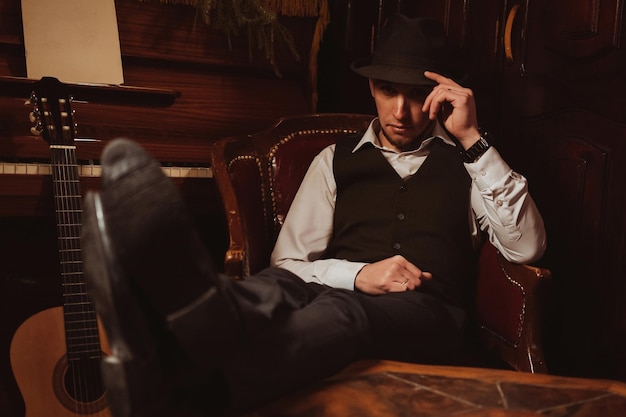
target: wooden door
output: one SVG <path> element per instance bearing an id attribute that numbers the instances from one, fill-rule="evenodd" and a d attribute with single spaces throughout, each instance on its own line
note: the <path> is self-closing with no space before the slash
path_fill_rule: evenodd
<path id="1" fill-rule="evenodd" d="M 550 373 L 607 378 L 626 379 L 626 281 L 626 235 L 624 227 L 626 216 L 626 102 L 623 98 L 626 91 L 623 0 L 526 0 L 509 2 L 502 38 L 506 41 L 502 103 L 503 114 L 501 150 L 514 166 L 529 178 L 531 191 L 544 217 L 548 233 L 548 250 L 542 262 L 554 272 L 546 324 L 546 351 Z"/>

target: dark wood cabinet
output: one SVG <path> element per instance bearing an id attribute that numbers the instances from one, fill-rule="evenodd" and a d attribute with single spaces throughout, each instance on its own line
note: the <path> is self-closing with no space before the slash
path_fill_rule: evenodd
<path id="1" fill-rule="evenodd" d="M 510 58 L 505 57 L 503 72 L 501 138 L 505 139 L 499 147 L 515 167 L 529 177 L 531 190 L 543 214 L 548 232 L 548 250 L 542 262 L 554 272 L 546 325 L 546 344 L 550 371 L 555 373 L 597 377 L 626 379 L 626 272 L 626 236 L 624 226 L 626 218 L 626 141 L 625 61 L 623 0 L 596 1 L 528 0 L 524 2 L 512 2 L 507 6 L 508 16 L 517 15 L 502 37 L 510 38 Z"/>

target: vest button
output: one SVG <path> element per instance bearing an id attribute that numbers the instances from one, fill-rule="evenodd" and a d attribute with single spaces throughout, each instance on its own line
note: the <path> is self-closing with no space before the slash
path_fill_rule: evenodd
<path id="1" fill-rule="evenodd" d="M 407 191 L 408 187 L 404 184 L 403 183 L 400 187 L 400 191 L 405 192 Z"/>
<path id="2" fill-rule="evenodd" d="M 399 243 L 394 243 L 392 246 L 392 248 L 396 250 L 400 250 L 401 248 L 401 244 Z"/>
<path id="3" fill-rule="evenodd" d="M 396 216 L 398 220 L 402 220 L 401 221 L 405 219 L 405 215 L 402 213 L 398 213 Z"/>

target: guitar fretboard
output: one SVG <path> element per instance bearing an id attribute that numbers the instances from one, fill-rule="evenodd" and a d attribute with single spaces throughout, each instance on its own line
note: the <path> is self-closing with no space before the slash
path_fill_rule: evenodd
<path id="1" fill-rule="evenodd" d="M 98 358 L 101 354 L 98 330 L 97 317 L 84 283 L 80 240 L 81 234 L 82 208 L 82 199 L 75 155 L 75 145 L 53 145 L 49 146 L 51 151 L 51 162 L 57 221 L 57 230 L 62 283 L 67 354 L 70 361 L 86 358 Z"/>

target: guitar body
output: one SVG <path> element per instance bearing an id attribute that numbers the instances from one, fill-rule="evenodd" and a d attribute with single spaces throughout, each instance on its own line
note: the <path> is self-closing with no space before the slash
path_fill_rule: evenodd
<path id="1" fill-rule="evenodd" d="M 25 402 L 25 417 L 43 417 L 100 416 L 111 417 L 104 391 L 99 381 L 95 381 L 81 393 L 81 387 L 73 387 L 70 367 L 67 362 L 63 310 L 62 306 L 44 310 L 28 318 L 17 330 L 12 339 L 10 349 L 10 359 L 15 379 Z M 100 340 L 104 354 L 111 353 L 104 332 L 100 329 Z M 93 377 L 101 379 L 98 366 Z"/>

